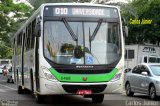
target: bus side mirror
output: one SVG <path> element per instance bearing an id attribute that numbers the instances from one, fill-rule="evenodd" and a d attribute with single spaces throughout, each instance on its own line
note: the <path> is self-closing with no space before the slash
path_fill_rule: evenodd
<path id="1" fill-rule="evenodd" d="M 35 37 L 40 37 L 41 33 L 41 27 L 40 23 L 37 23 L 35 27 Z"/>
<path id="2" fill-rule="evenodd" d="M 128 29 L 126 20 L 123 16 L 122 19 L 122 28 L 124 37 L 128 37 Z"/>
<path id="3" fill-rule="evenodd" d="M 123 35 L 126 37 L 128 37 L 128 27 L 127 26 L 123 26 Z"/>

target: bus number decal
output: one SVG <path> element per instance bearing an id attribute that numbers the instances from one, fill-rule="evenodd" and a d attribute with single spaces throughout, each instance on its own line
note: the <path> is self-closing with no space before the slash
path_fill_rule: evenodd
<path id="1" fill-rule="evenodd" d="M 55 14 L 60 15 L 64 15 L 68 14 L 68 9 L 66 8 L 55 8 Z"/>
<path id="2" fill-rule="evenodd" d="M 67 77 L 63 76 L 62 75 L 61 80 L 71 80 L 71 77 Z"/>

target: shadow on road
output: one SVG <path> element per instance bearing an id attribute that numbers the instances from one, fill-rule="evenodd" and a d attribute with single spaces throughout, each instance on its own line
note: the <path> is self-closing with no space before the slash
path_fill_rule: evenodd
<path id="1" fill-rule="evenodd" d="M 133 96 L 133 97 L 137 99 L 137 98 L 142 99 L 148 100 L 151 101 L 160 101 L 160 97 L 158 96 L 156 100 L 151 100 L 149 96 L 148 95 L 137 94 Z"/>
<path id="2" fill-rule="evenodd" d="M 57 96 L 47 96 L 44 98 L 45 100 L 46 101 L 42 104 L 37 104 L 35 99 L 27 101 L 28 100 L 18 101 L 18 106 L 106 106 L 106 105 L 102 103 L 103 104 L 100 104 L 92 103 L 92 100 L 91 99 L 87 99 L 80 96 L 76 96 L 66 95 L 68 96 L 64 95 L 60 96 L 59 95 Z M 28 96 L 30 97 L 30 95 L 25 95 Z"/>

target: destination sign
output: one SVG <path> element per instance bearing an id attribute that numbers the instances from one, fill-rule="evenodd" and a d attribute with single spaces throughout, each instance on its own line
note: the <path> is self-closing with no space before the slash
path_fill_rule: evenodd
<path id="1" fill-rule="evenodd" d="M 82 8 L 72 8 L 71 10 L 71 14 L 74 15 L 86 15 L 84 16 L 89 15 L 93 16 L 92 15 L 94 16 L 98 16 L 96 15 L 101 16 L 105 16 L 104 10 L 106 9 L 96 9 Z M 68 8 L 55 8 L 54 11 L 55 15 L 62 15 L 67 14 L 65 15 L 69 14 Z"/>
<path id="2" fill-rule="evenodd" d="M 46 6 L 44 9 L 44 16 L 52 17 L 55 16 L 60 16 L 64 17 L 62 16 L 69 17 L 94 17 L 109 18 L 118 18 L 118 12 L 116 8 L 112 8 L 96 7 L 80 7 L 82 6 L 76 7 L 77 6 L 71 7 L 65 7 L 67 6 L 60 7 L 56 7 Z"/>

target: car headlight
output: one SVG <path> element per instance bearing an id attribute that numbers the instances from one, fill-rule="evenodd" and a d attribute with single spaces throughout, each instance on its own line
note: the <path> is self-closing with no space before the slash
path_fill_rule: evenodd
<path id="1" fill-rule="evenodd" d="M 42 66 L 42 70 L 43 72 L 45 77 L 49 80 L 57 81 L 57 80 L 51 73 L 48 69 L 49 68 L 43 67 Z"/>
<path id="2" fill-rule="evenodd" d="M 121 76 L 121 73 L 119 73 L 115 75 L 111 81 L 112 82 L 119 80 Z"/>

